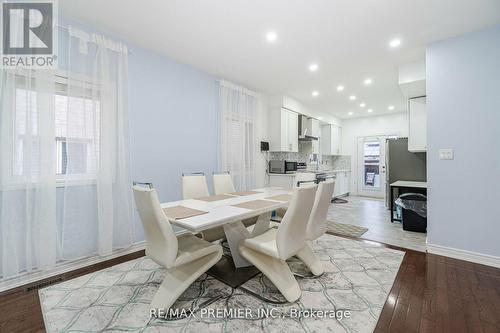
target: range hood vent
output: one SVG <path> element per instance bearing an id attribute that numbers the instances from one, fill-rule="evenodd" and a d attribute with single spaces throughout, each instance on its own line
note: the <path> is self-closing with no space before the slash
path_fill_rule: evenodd
<path id="1" fill-rule="evenodd" d="M 299 135 L 299 141 L 313 141 L 318 140 L 318 137 L 312 135 L 313 130 L 312 129 L 312 118 L 303 115 L 299 115 L 298 123 Z"/>

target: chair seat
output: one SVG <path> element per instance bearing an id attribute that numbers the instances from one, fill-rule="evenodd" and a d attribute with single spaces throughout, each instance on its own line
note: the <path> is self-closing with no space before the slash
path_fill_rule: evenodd
<path id="1" fill-rule="evenodd" d="M 280 259 L 277 247 L 276 240 L 277 229 L 272 228 L 267 231 L 261 235 L 243 240 L 241 243 L 243 246 L 278 259 Z"/>
<path id="2" fill-rule="evenodd" d="M 174 266 L 179 266 L 203 257 L 217 251 L 220 247 L 219 245 L 210 243 L 204 240 L 189 234 L 188 235 L 184 235 L 178 238 L 178 251 Z"/>

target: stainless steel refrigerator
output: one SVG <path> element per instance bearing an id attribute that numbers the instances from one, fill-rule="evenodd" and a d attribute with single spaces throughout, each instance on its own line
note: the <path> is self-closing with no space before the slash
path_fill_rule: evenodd
<path id="1" fill-rule="evenodd" d="M 413 153 L 408 151 L 408 138 L 394 138 L 386 140 L 386 207 L 389 207 L 390 195 L 389 196 L 390 190 L 389 184 L 399 180 L 412 181 L 426 181 L 426 153 Z"/>

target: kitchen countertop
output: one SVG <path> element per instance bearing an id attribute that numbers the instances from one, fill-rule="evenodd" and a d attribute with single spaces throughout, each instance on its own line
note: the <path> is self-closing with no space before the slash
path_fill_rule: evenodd
<path id="1" fill-rule="evenodd" d="M 276 176 L 295 176 L 296 173 L 304 173 L 302 172 L 311 173 L 321 174 L 324 173 L 334 173 L 345 172 L 349 172 L 352 170 L 342 169 L 337 169 L 335 170 L 307 170 L 295 172 L 288 173 L 284 174 L 274 173 L 269 173 L 269 175 Z"/>

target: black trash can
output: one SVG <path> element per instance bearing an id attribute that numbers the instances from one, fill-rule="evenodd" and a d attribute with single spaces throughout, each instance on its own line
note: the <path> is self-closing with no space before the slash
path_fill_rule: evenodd
<path id="1" fill-rule="evenodd" d="M 402 216 L 403 230 L 409 231 L 420 232 L 426 233 L 427 223 L 427 199 L 425 195 L 416 193 L 407 193 L 400 196 L 396 202 L 397 205 L 401 206 L 402 210 Z"/>

